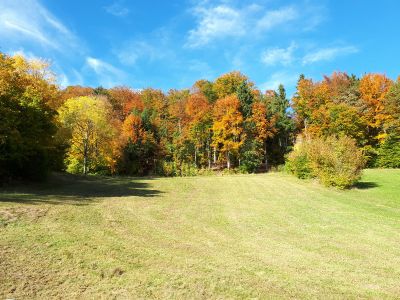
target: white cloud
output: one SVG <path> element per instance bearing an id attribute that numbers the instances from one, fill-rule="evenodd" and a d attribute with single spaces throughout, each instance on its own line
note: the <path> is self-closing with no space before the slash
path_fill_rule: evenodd
<path id="1" fill-rule="evenodd" d="M 288 6 L 272 7 L 259 4 L 252 4 L 244 5 L 239 1 L 222 0 L 218 1 L 208 1 L 206 0 L 199 3 L 190 10 L 196 20 L 195 27 L 189 30 L 186 41 L 185 46 L 191 48 L 198 48 L 207 45 L 216 40 L 224 38 L 243 38 L 247 36 L 251 38 L 253 42 L 257 39 L 265 39 L 265 34 L 273 31 L 302 32 L 313 29 L 325 19 L 326 13 L 324 6 L 320 5 L 316 5 L 314 1 L 303 0 L 296 4 Z M 268 2 L 270 5 L 273 1 Z"/>
<path id="2" fill-rule="evenodd" d="M 203 6 L 198 6 L 194 8 L 193 13 L 199 20 L 196 28 L 189 31 L 189 34 L 186 46 L 193 47 L 198 47 L 207 44 L 212 40 L 221 37 L 230 37 L 241 36 L 246 32 L 245 27 L 245 22 L 241 11 L 225 5 L 219 5 L 217 6 L 207 8 Z"/>
<path id="3" fill-rule="evenodd" d="M 109 6 L 104 7 L 107 13 L 111 14 L 118 17 L 122 17 L 128 15 L 130 12 L 130 10 L 122 5 L 120 2 L 115 2 Z"/>
<path id="4" fill-rule="evenodd" d="M 319 49 L 305 55 L 302 60 L 303 65 L 305 65 L 315 63 L 321 61 L 328 61 L 332 60 L 337 57 L 356 53 L 359 51 L 357 47 L 351 46 L 346 46 L 344 47 L 337 47 L 325 48 Z"/>
<path id="5" fill-rule="evenodd" d="M 273 73 L 268 80 L 260 86 L 261 90 L 275 90 L 280 86 L 278 85 L 282 84 L 287 87 L 292 85 L 296 83 L 298 79 L 298 74 L 295 74 L 289 73 L 285 71 L 278 71 L 280 72 Z"/>
<path id="6" fill-rule="evenodd" d="M 297 10 L 293 7 L 286 7 L 279 9 L 275 10 L 267 11 L 264 15 L 257 23 L 256 28 L 260 31 L 265 31 L 270 30 L 275 27 L 279 25 L 281 25 L 287 22 L 292 21 L 298 18 L 299 14 Z"/>
<path id="7" fill-rule="evenodd" d="M 294 59 L 293 51 L 298 47 L 297 46 L 296 44 L 292 42 L 290 46 L 286 48 L 270 48 L 264 51 L 261 56 L 261 61 L 265 64 L 271 66 L 279 64 L 286 65 L 288 65 L 292 63 Z"/>
<path id="8" fill-rule="evenodd" d="M 17 44 L 23 41 L 30 41 L 40 45 L 46 48 L 56 49 L 60 51 L 73 48 L 77 46 L 77 39 L 72 32 L 36 0 L 2 0 L 0 3 L 0 37 L 4 42 Z"/>
<path id="9" fill-rule="evenodd" d="M 65 88 L 70 85 L 71 85 L 71 83 L 68 77 L 65 73 L 60 73 L 58 76 L 58 82 L 61 88 Z"/>
<path id="10" fill-rule="evenodd" d="M 118 81 L 123 79 L 125 77 L 125 73 L 112 65 L 99 59 L 91 57 L 87 57 L 86 59 L 86 63 L 89 68 L 94 71 L 98 78 L 99 83 L 103 86 L 106 87 L 110 87 L 118 84 Z"/>

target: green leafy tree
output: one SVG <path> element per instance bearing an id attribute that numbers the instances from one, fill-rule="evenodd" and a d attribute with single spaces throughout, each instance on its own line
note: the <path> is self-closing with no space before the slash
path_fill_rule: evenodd
<path id="1" fill-rule="evenodd" d="M 286 96 L 286 92 L 284 87 L 281 83 L 278 88 L 278 92 L 271 93 L 265 97 L 268 108 L 268 118 L 274 120 L 275 133 L 268 141 L 266 150 L 268 159 L 272 165 L 276 165 L 283 164 L 285 155 L 290 151 L 293 144 L 295 129 L 295 123 L 289 111 L 290 106 L 289 101 Z"/>

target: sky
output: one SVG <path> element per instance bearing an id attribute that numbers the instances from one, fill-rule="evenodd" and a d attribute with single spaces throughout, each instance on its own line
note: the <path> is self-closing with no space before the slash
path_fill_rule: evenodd
<path id="1" fill-rule="evenodd" d="M 260 90 L 275 89 L 280 83 L 284 84 L 290 94 L 294 92 L 296 83 L 300 74 L 319 80 L 335 71 L 342 71 L 359 76 L 371 72 L 383 73 L 394 79 L 400 74 L 400 40 L 398 36 L 400 32 L 400 0 L 299 0 L 295 1 L 263 0 L 222 0 L 218 1 L 170 0 L 141 1 L 129 0 L 0 0 L 0 51 L 10 54 L 20 53 L 29 58 L 45 58 L 51 62 L 60 86 L 76 85 L 109 87 L 125 85 L 137 89 L 152 87 L 164 90 L 190 88 L 197 79 L 213 80 L 229 71 L 237 70 L 248 76 Z"/>

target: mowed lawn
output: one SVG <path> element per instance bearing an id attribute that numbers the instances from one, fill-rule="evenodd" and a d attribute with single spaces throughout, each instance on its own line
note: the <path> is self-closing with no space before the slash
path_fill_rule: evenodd
<path id="1" fill-rule="evenodd" d="M 400 298 L 400 170 L 365 170 L 362 182 L 355 189 L 344 191 L 324 187 L 313 181 L 302 181 L 286 174 L 276 173 L 253 175 L 219 176 L 183 178 L 97 178 L 55 174 L 47 184 L 0 189 L 0 298 L 30 299 L 35 298 L 90 298 L 94 299 L 171 298 L 205 299 L 214 298 Z"/>

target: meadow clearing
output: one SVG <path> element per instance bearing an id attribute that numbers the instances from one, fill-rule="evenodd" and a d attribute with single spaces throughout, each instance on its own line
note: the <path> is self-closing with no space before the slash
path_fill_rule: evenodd
<path id="1" fill-rule="evenodd" d="M 0 189 L 0 298 L 30 299 L 67 298 L 188 298 L 192 299 L 233 298 L 398 298 L 400 293 L 400 170 L 365 170 L 361 181 L 351 191 L 324 187 L 313 180 L 303 181 L 283 173 L 248 175 L 155 178 L 101 177 L 54 174 L 47 183 L 8 187 Z"/>

